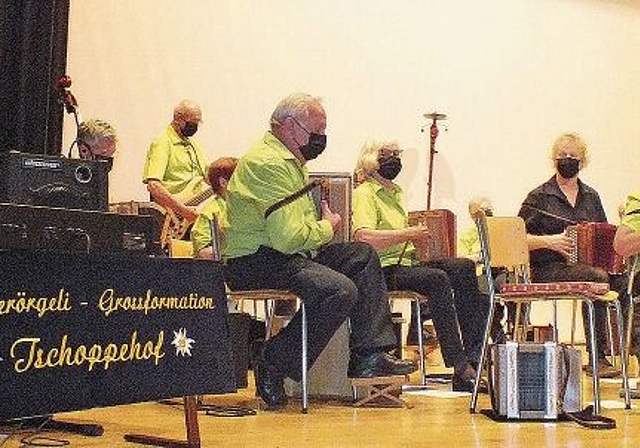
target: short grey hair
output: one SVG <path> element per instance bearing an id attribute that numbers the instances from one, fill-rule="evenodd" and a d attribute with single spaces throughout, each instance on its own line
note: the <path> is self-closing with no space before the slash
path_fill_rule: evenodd
<path id="1" fill-rule="evenodd" d="M 181 117 L 193 115 L 195 113 L 202 113 L 201 110 L 200 105 L 194 101 L 186 99 L 183 99 L 174 107 L 173 114 L 174 119 Z"/>
<path id="2" fill-rule="evenodd" d="M 271 127 L 279 125 L 288 117 L 298 118 L 307 117 L 310 115 L 310 111 L 321 104 L 322 100 L 320 97 L 315 97 L 311 95 L 303 93 L 296 93 L 288 96 L 281 100 L 271 115 L 270 122 Z"/>
<path id="3" fill-rule="evenodd" d="M 103 140 L 107 140 L 117 144 L 117 135 L 113 126 L 107 122 L 99 119 L 90 119 L 85 121 L 84 121 L 79 125 L 78 132 L 78 139 L 90 146 L 93 144 Z"/>

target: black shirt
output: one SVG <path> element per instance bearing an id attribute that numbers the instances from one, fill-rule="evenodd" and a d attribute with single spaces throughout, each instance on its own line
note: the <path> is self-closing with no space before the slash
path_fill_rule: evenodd
<path id="1" fill-rule="evenodd" d="M 578 193 L 575 208 L 571 205 L 557 183 L 556 177 L 554 176 L 549 180 L 530 192 L 520 208 L 519 214 L 525 221 L 527 233 L 534 235 L 550 235 L 562 233 L 568 225 L 587 222 L 606 222 L 607 218 L 600 198 L 596 190 L 588 186 L 578 179 Z M 539 249 L 531 252 L 531 265 L 535 267 L 554 262 L 566 262 L 565 258 L 558 252 L 547 249 Z M 539 210 L 548 212 L 556 217 L 543 214 Z"/>

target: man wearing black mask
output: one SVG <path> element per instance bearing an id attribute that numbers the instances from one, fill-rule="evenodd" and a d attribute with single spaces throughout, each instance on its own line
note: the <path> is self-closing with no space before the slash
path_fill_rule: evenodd
<path id="1" fill-rule="evenodd" d="M 183 100 L 173 109 L 173 119 L 169 126 L 151 144 L 147 153 L 143 176 L 143 182 L 147 184 L 147 188 L 153 201 L 177 214 L 181 219 L 191 222 L 195 221 L 198 214 L 197 210 L 193 204 L 189 205 L 207 187 L 204 179 L 208 164 L 201 145 L 193 137 L 202 121 L 202 114 L 199 104 L 189 100 Z"/>
<path id="2" fill-rule="evenodd" d="M 327 245 L 343 218 L 331 210 L 326 202 L 321 203 L 321 216 L 317 216 L 313 201 L 309 193 L 291 201 L 282 200 L 293 197 L 309 183 L 306 164 L 324 151 L 326 144 L 326 115 L 319 98 L 304 94 L 293 94 L 282 100 L 272 114 L 270 121 L 271 128 L 241 159 L 228 184 L 227 193 L 228 228 L 226 234 L 226 263 L 225 278 L 231 289 L 286 289 L 295 292 L 305 303 L 308 323 L 309 365 L 313 363 L 338 328 L 349 317 L 351 333 L 350 340 L 351 355 L 348 374 L 352 377 L 371 377 L 410 374 L 418 367 L 412 362 L 399 360 L 385 352 L 396 346 L 384 279 L 377 254 L 368 244 L 350 242 Z M 284 377 L 301 380 L 301 319 L 298 312 L 288 325 L 264 344 L 254 369 L 257 393 L 271 409 L 283 408 L 287 401 L 283 385 Z"/>
<path id="3" fill-rule="evenodd" d="M 614 283 L 611 289 L 618 289 L 618 279 L 610 277 L 604 270 L 580 263 L 569 263 L 568 259 L 573 243 L 564 230 L 571 224 L 590 222 L 606 222 L 607 218 L 600 198 L 596 190 L 587 185 L 580 180 L 578 174 L 588 163 L 587 146 L 578 134 L 568 133 L 557 138 L 551 150 L 551 158 L 554 164 L 555 172 L 550 179 L 530 192 L 520 208 L 519 215 L 524 219 L 527 230 L 530 253 L 532 281 L 537 282 L 574 281 L 590 281 L 602 283 Z M 605 357 L 607 327 L 606 322 L 606 309 L 602 303 L 595 302 L 596 331 L 599 377 L 615 377 L 618 373 Z M 586 308 L 583 304 L 584 327 L 588 330 Z"/>
<path id="4" fill-rule="evenodd" d="M 429 316 L 425 307 L 421 307 L 421 321 L 432 317 L 446 366 L 454 370 L 452 385 L 454 391 L 473 391 L 482 342 L 482 331 L 488 310 L 488 301 L 480 292 L 473 262 L 466 258 L 445 258 L 423 262 L 418 260 L 416 248 L 428 244 L 429 232 L 426 226 L 409 226 L 401 187 L 394 182 L 402 168 L 401 151 L 397 143 L 392 141 L 370 140 L 363 145 L 354 174 L 356 187 L 353 197 L 353 239 L 369 244 L 378 252 L 388 288 L 392 290 L 410 290 L 429 296 Z M 408 335 L 408 345 L 418 344 L 418 330 L 423 324 L 412 319 Z M 422 330 L 421 334 L 426 344 L 430 335 Z"/>

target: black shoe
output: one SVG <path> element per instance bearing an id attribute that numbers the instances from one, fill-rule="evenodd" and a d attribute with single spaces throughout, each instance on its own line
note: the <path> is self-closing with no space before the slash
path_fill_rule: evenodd
<path id="1" fill-rule="evenodd" d="M 597 363 L 598 373 L 598 378 L 616 378 L 621 375 L 621 371 L 616 368 L 605 358 L 600 358 Z M 588 376 L 592 376 L 591 366 L 590 362 L 586 367 L 586 372 Z"/>
<path id="2" fill-rule="evenodd" d="M 426 329 L 423 329 L 422 334 L 423 341 L 425 353 L 428 354 L 435 350 L 439 346 L 438 341 L 435 335 L 434 335 Z M 407 334 L 406 345 L 409 346 L 418 346 L 419 344 L 417 337 L 417 332 L 415 328 L 411 328 Z"/>
<path id="3" fill-rule="evenodd" d="M 452 380 L 452 390 L 456 392 L 466 392 L 473 393 L 474 388 L 476 381 L 476 371 L 470 364 L 465 371 L 460 374 L 454 373 Z M 484 378 L 481 378 L 478 390 L 481 393 L 488 393 L 488 386 Z"/>
<path id="4" fill-rule="evenodd" d="M 411 361 L 399 359 L 385 352 L 377 352 L 363 357 L 353 356 L 349 364 L 348 377 L 353 378 L 368 378 L 399 375 L 407 375 L 417 371 L 417 365 Z"/>
<path id="5" fill-rule="evenodd" d="M 269 364 L 265 357 L 265 347 L 263 346 L 259 357 L 254 363 L 254 374 L 257 394 L 267 405 L 267 410 L 279 410 L 286 406 L 287 402 L 287 398 L 284 387 L 284 377 L 276 368 Z"/>

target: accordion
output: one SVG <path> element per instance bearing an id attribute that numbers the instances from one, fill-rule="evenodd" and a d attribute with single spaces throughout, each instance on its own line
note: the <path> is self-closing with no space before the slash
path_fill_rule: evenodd
<path id="1" fill-rule="evenodd" d="M 417 211 L 412 211 L 408 213 L 408 221 L 410 226 L 420 225 L 428 228 L 430 236 L 427 246 L 420 246 L 416 245 L 417 254 L 419 261 L 426 261 L 435 259 L 455 257 L 457 240 L 456 233 L 456 217 L 454 213 L 449 210 L 444 209 Z"/>
<path id="2" fill-rule="evenodd" d="M 573 240 L 572 250 L 569 257 L 569 262 L 574 263 L 579 262 L 592 266 L 601 268 L 612 274 L 619 274 L 625 272 L 624 258 L 615 253 L 613 246 L 613 242 L 616 232 L 617 226 L 602 222 L 590 222 L 566 227 L 566 234 Z"/>
<path id="3" fill-rule="evenodd" d="M 559 346 L 554 342 L 536 343 L 526 343 L 508 342 L 504 344 L 492 345 L 491 350 L 491 362 L 490 377 L 492 384 L 492 400 L 493 410 L 497 415 L 511 419 L 540 419 L 551 420 L 556 419 L 561 412 L 574 412 L 582 409 L 581 361 L 580 352 L 573 347 Z"/>

